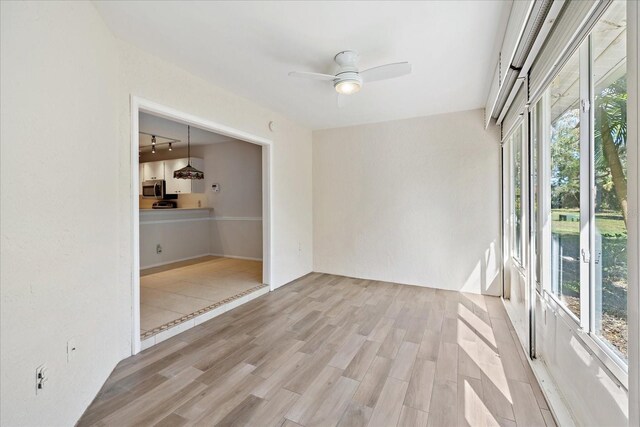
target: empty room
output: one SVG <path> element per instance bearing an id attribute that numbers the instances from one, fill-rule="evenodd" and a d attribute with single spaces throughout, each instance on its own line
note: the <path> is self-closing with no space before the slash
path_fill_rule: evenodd
<path id="1" fill-rule="evenodd" d="M 32 1 L 0 0 L 0 426 L 240 426 L 263 427 L 640 426 L 640 134 L 640 2 L 629 0 L 240 1 Z"/>

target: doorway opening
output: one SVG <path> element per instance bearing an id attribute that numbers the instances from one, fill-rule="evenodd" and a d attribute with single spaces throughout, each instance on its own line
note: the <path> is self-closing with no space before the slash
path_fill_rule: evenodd
<path id="1" fill-rule="evenodd" d="M 132 191 L 133 253 L 132 280 L 133 354 L 236 307 L 271 290 L 271 237 L 270 177 L 271 141 L 138 98 L 132 97 Z M 204 179 L 184 179 L 175 173 L 189 164 L 204 175 Z"/>

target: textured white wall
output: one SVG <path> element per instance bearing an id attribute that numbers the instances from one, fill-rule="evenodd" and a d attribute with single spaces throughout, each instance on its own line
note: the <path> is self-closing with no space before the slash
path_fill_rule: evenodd
<path id="1" fill-rule="evenodd" d="M 288 119 L 214 86 L 169 63 L 113 39 L 90 2 L 1 2 L 2 181 L 1 352 L 2 374 L 1 425 L 73 425 L 96 394 L 116 363 L 131 352 L 132 217 L 131 213 L 130 94 L 137 95 L 174 108 L 273 140 L 273 284 L 278 287 L 312 270 L 311 132 Z M 44 392 L 35 397 L 35 368 L 43 363 L 48 366 L 50 379 Z M 66 362 L 66 341 L 75 336 L 79 351 L 71 364 Z M 271 134 L 266 126 L 271 119 L 279 124 L 278 131 Z M 23 165 L 30 169 L 25 176 Z"/>
<path id="2" fill-rule="evenodd" d="M 500 292 L 498 269 L 500 260 L 499 213 L 499 137 L 495 126 L 485 132 L 482 110 L 464 112 L 313 132 L 314 270 L 349 276 L 494 295 Z"/>
<path id="3" fill-rule="evenodd" d="M 90 2 L 1 2 L 1 168 L 1 302 L 1 425 L 6 426 L 37 425 L 73 425 L 118 361 L 129 352 L 130 321 L 130 279 L 118 275 L 120 233 L 125 232 L 118 225 L 119 205 L 127 195 L 120 191 L 119 149 L 125 144 L 118 136 L 118 56 L 115 41 Z M 35 370 L 41 363 L 47 367 L 49 379 L 41 393 L 35 395 Z M 74 359 L 68 363 L 66 353 L 67 340 L 75 338 L 78 350 Z"/>

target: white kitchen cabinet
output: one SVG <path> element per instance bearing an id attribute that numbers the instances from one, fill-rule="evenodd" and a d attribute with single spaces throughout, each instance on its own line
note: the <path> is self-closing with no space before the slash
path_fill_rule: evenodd
<path id="1" fill-rule="evenodd" d="M 166 186 L 166 194 L 179 194 L 202 193 L 204 192 L 204 180 L 199 180 L 179 179 L 173 178 L 173 172 L 188 165 L 188 159 L 184 158 L 185 159 L 165 160 Z M 191 158 L 191 165 L 197 169 L 203 170 L 204 166 L 204 160 L 197 158 Z"/>
<path id="2" fill-rule="evenodd" d="M 156 179 L 160 180 L 165 179 L 164 161 L 160 161 L 156 162 L 151 162 L 143 163 L 143 170 L 144 180 L 156 180 Z"/>

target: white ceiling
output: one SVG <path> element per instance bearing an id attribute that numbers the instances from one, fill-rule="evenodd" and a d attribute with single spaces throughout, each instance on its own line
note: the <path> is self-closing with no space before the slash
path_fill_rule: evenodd
<path id="1" fill-rule="evenodd" d="M 151 136 L 147 134 L 156 135 L 158 144 L 164 144 L 172 140 L 179 140 L 179 142 L 173 143 L 173 148 L 177 148 L 186 147 L 188 137 L 187 124 L 162 118 L 157 116 L 141 112 L 139 115 L 139 131 L 146 133 L 139 135 L 139 146 L 144 147 L 151 146 Z M 232 138 L 222 135 L 204 130 L 191 126 L 191 145 L 194 146 L 233 141 L 239 141 Z"/>
<path id="2" fill-rule="evenodd" d="M 479 108 L 484 104 L 512 1 L 495 1 L 353 2 L 276 2 L 270 1 L 248 2 L 100 1 L 95 5 L 116 36 L 237 94 L 283 114 L 313 129 L 328 128 Z M 338 108 L 337 95 L 329 82 L 303 80 L 289 77 L 288 71 L 333 72 L 333 55 L 348 48 L 360 51 L 360 70 L 391 62 L 410 61 L 414 67 L 411 75 L 390 80 L 369 83 L 358 93 L 345 98 L 342 106 Z"/>

